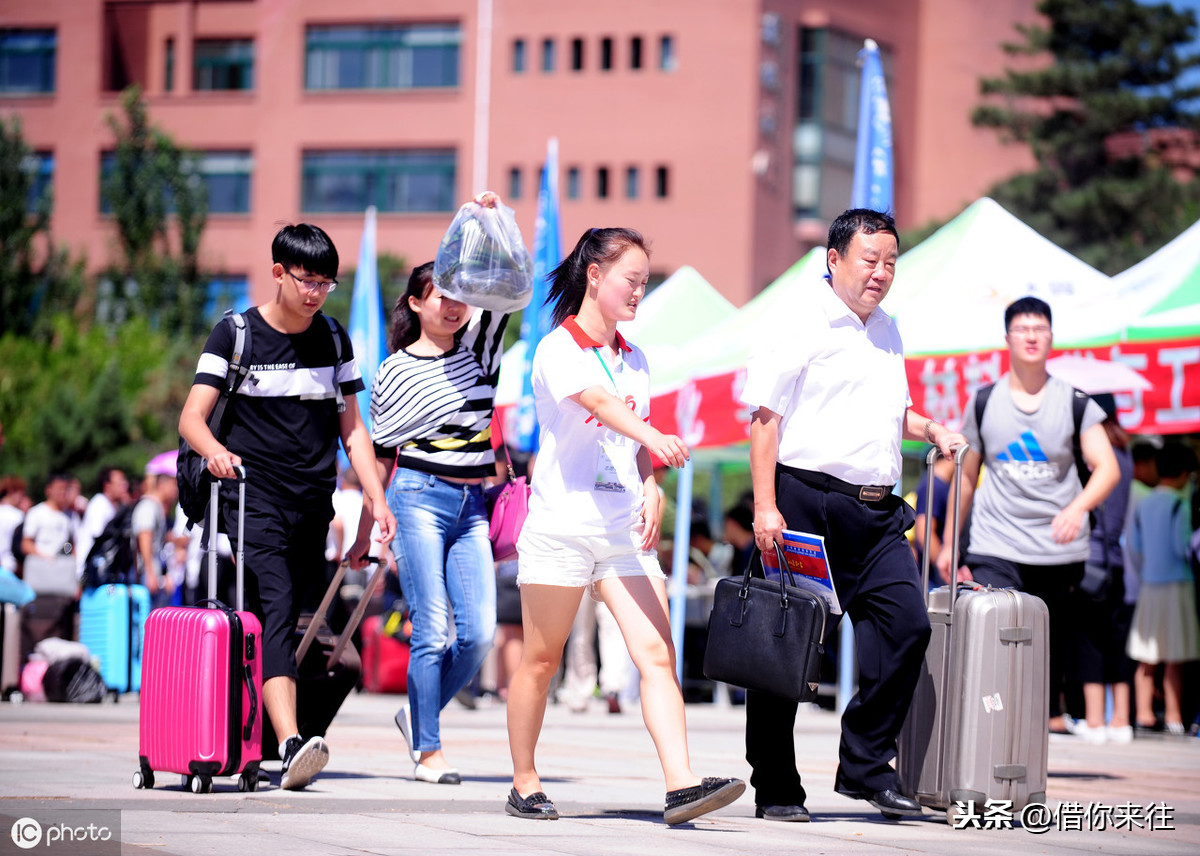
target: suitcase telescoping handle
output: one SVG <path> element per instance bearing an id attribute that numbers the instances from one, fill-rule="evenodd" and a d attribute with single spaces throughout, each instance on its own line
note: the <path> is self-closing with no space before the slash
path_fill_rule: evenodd
<path id="1" fill-rule="evenodd" d="M 947 518 L 953 508 L 956 524 L 951 535 L 951 567 L 952 581 L 950 585 L 950 601 L 949 610 L 953 612 L 957 594 L 957 572 L 959 557 L 959 534 L 961 526 L 957 513 L 960 501 L 962 477 L 962 463 L 970 447 L 966 444 L 954 447 L 954 472 L 951 495 L 947 507 Z M 934 491 L 934 464 L 941 455 L 940 449 L 935 445 L 930 450 L 927 456 L 926 493 L 926 522 L 924 536 L 922 570 L 922 590 L 928 607 L 931 558 L 930 550 L 933 526 L 932 510 Z"/>
<path id="2" fill-rule="evenodd" d="M 217 543 L 219 504 L 219 481 L 213 478 L 210 489 L 210 500 L 206 523 L 206 529 L 208 568 L 208 592 L 210 601 L 217 601 L 217 566 L 218 562 Z M 237 540 L 236 563 L 236 611 L 244 611 L 244 550 L 243 545 L 244 531 L 246 470 L 241 466 L 235 466 L 234 471 L 238 486 Z M 207 460 L 202 465 L 207 466 Z"/>
<path id="3" fill-rule="evenodd" d="M 351 639 L 362 620 L 373 593 L 386 570 L 386 565 L 379 557 L 367 557 L 366 561 L 376 566 L 350 618 L 341 632 L 334 647 L 327 658 L 326 669 L 331 669 L 340 658 L 347 645 L 352 645 Z M 340 589 L 342 581 L 349 566 L 348 562 L 343 561 L 339 565 L 331 582 L 317 610 L 309 624 L 297 649 L 295 659 L 298 666 L 303 660 L 321 627 L 326 624 L 326 617 L 333 598 Z"/>

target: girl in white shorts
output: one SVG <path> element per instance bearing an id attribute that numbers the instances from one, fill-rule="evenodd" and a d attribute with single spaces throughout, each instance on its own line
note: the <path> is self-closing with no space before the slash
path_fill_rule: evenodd
<path id="1" fill-rule="evenodd" d="M 617 322 L 633 320 L 649 275 L 648 255 L 642 235 L 630 229 L 589 229 L 554 273 L 548 302 L 554 302 L 554 329 L 538 345 L 533 364 L 533 389 L 541 436 L 529 512 L 517 544 L 525 642 L 519 667 L 510 680 L 507 713 L 514 777 L 505 811 L 517 818 L 557 819 L 557 810 L 543 791 L 534 758 L 551 683 L 584 592 L 604 602 L 614 615 L 640 674 L 643 717 L 657 749 L 667 786 L 665 822 L 678 824 L 733 802 L 745 789 L 744 781 L 727 778 L 700 778 L 692 772 L 688 756 L 683 698 L 677 681 L 664 578 L 656 559 L 662 512 L 649 455 L 677 468 L 687 462 L 688 450 L 681 438 L 656 431 L 649 423 L 649 378 L 644 355 L 617 332 Z"/>

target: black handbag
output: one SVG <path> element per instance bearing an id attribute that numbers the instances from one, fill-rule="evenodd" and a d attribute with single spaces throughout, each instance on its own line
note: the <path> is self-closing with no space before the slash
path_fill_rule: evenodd
<path id="1" fill-rule="evenodd" d="M 751 569 L 762 555 L 755 549 L 741 579 L 727 577 L 717 581 L 709 623 L 703 671 L 708 679 L 767 693 L 797 702 L 814 700 L 817 695 L 823 641 L 828 615 L 828 606 L 821 597 L 796 585 L 781 548 L 775 544 L 782 575 L 778 581 L 751 576 Z"/>

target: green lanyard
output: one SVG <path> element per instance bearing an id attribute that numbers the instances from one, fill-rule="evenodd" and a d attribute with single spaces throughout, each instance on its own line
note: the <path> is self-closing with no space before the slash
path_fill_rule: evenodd
<path id="1" fill-rule="evenodd" d="M 619 388 L 611 371 L 600 354 L 598 347 L 593 347 L 592 349 L 596 357 L 600 362 L 606 373 L 612 382 L 617 396 L 620 397 Z"/>

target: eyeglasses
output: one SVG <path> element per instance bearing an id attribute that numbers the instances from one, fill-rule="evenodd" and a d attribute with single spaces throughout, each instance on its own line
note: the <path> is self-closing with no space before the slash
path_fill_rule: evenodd
<path id="1" fill-rule="evenodd" d="M 1016 336 L 1023 336 L 1032 335 L 1040 337 L 1045 336 L 1050 334 L 1051 328 L 1046 325 L 1027 326 L 1021 325 L 1009 327 L 1009 333 Z"/>
<path id="2" fill-rule="evenodd" d="M 290 271 L 286 271 L 300 286 L 309 291 L 326 293 L 334 291 L 338 284 L 336 280 L 330 281 L 319 281 L 303 279 Z"/>

